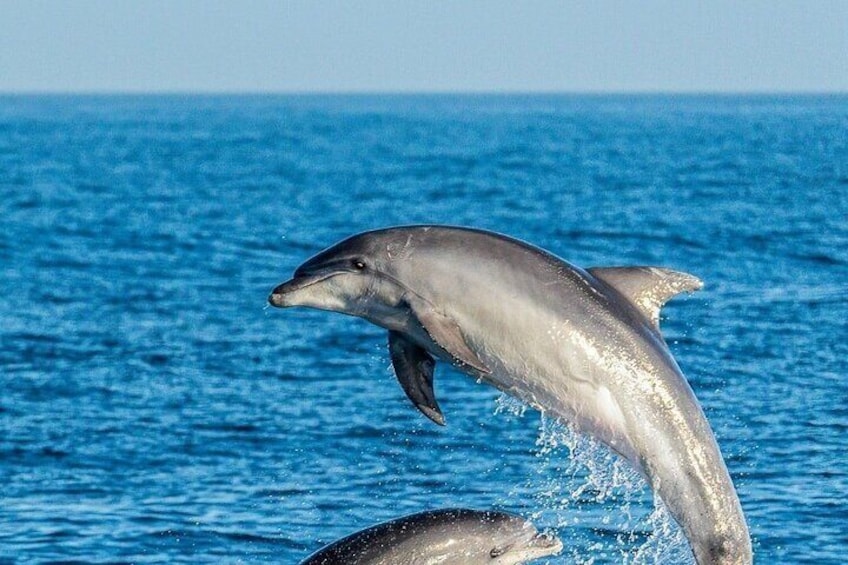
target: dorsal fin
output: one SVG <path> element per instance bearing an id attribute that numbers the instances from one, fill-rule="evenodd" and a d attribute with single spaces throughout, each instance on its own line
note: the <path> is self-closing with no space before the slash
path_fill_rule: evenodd
<path id="1" fill-rule="evenodd" d="M 660 308 L 672 297 L 682 292 L 692 292 L 701 288 L 703 284 L 701 280 L 694 276 L 686 273 L 663 268 L 643 267 L 597 267 L 588 269 L 589 273 L 612 287 L 635 305 L 648 319 L 652 324 L 655 330 L 659 333 L 659 316 Z"/>

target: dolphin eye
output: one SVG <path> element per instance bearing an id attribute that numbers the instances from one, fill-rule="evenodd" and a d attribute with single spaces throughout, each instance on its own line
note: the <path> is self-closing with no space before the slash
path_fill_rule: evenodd
<path id="1" fill-rule="evenodd" d="M 359 259 L 353 259 L 352 264 L 353 268 L 359 271 L 365 270 L 366 266 L 365 262 L 363 260 Z"/>
<path id="2" fill-rule="evenodd" d="M 490 553 L 490 557 L 494 559 L 500 556 L 505 553 L 505 549 L 500 547 L 495 547 L 491 549 Z"/>

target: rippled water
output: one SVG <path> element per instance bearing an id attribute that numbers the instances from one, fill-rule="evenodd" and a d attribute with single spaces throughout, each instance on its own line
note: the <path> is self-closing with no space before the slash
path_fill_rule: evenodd
<path id="1" fill-rule="evenodd" d="M 429 508 L 465 506 L 515 511 L 558 533 L 567 550 L 551 563 L 669 563 L 689 559 L 677 531 L 630 470 L 602 449 L 446 367 L 437 369 L 437 391 L 449 425 L 438 429 L 411 408 L 391 374 L 383 332 L 363 321 L 328 313 L 266 309 L 267 292 L 312 253 L 356 231 L 398 223 L 452 223 L 491 229 L 529 240 L 579 265 L 655 264 L 692 272 L 706 281 L 705 290 L 666 306 L 663 331 L 713 425 L 749 519 L 758 563 L 841 563 L 848 549 L 848 366 L 848 98 L 844 97 L 0 97 L 0 220 L 0 563 L 81 562 L 186 563 L 295 562 L 320 545 L 377 521 Z"/>

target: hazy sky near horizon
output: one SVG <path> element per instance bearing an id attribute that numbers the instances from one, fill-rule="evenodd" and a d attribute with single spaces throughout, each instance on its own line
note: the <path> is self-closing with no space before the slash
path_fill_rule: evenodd
<path id="1" fill-rule="evenodd" d="M 51 1 L 0 0 L 0 91 L 245 92 L 407 92 L 411 91 L 576 92 L 848 92 L 848 0 L 802 1 L 670 1 L 486 1 L 422 2 L 362 0 L 358 1 L 246 1 L 156 0 L 121 2 L 105 0 Z"/>

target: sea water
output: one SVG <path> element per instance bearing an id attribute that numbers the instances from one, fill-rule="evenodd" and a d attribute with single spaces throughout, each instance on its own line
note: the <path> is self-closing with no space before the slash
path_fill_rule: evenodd
<path id="1" fill-rule="evenodd" d="M 440 429 L 414 410 L 393 379 L 383 331 L 361 320 L 325 312 L 268 309 L 266 297 L 302 260 L 356 231 L 398 224 L 447 223 L 490 229 L 525 239 L 581 266 L 656 265 L 691 272 L 706 282 L 703 291 L 673 300 L 663 310 L 662 331 L 709 417 L 740 496 L 760 563 L 842 563 L 848 551 L 848 100 L 846 96 L 138 96 L 6 96 L 0 101 L 0 563 L 294 563 L 323 544 L 379 521 L 427 509 L 456 506 L 513 511 L 558 534 L 566 549 L 549 563 L 687 563 L 691 558 L 679 530 L 634 471 L 602 447 L 446 366 L 437 368 L 436 391 L 449 425 Z"/>

